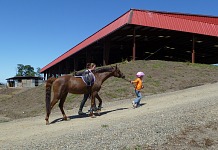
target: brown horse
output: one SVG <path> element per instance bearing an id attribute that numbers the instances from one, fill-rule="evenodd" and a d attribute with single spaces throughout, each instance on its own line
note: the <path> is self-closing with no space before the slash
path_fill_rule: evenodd
<path id="1" fill-rule="evenodd" d="M 94 72 L 95 78 L 96 79 L 93 85 L 89 87 L 85 84 L 81 78 L 73 77 L 75 76 L 69 75 L 61 76 L 57 78 L 52 77 L 47 80 L 46 85 L 46 116 L 45 118 L 47 126 L 49 123 L 49 116 L 54 105 L 60 100 L 59 105 L 59 107 L 61 111 L 63 116 L 63 120 L 67 120 L 67 117 L 64 111 L 63 106 L 68 93 L 77 94 L 86 94 L 91 93 L 91 107 L 90 116 L 93 116 L 93 110 L 95 107 L 95 97 L 100 98 L 98 94 L 104 81 L 113 76 L 116 77 L 121 78 L 125 78 L 124 74 L 121 72 L 117 66 L 113 67 L 107 67 L 96 69 L 96 72 Z M 53 99 L 51 102 L 51 90 L 53 86 L 54 97 L 53 95 Z"/>

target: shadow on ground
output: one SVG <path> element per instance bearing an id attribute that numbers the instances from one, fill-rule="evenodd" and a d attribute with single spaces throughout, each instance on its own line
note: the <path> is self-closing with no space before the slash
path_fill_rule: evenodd
<path id="1" fill-rule="evenodd" d="M 117 111 L 119 111 L 129 109 L 133 109 L 131 108 L 118 108 L 116 109 L 102 112 L 101 111 L 99 115 L 99 113 L 93 113 L 97 116 L 100 116 L 105 115 L 112 112 Z M 84 115 L 76 115 L 68 116 L 68 119 L 71 119 L 69 120 L 73 119 L 82 118 L 86 118 L 90 117 L 88 113 L 88 112 Z M 54 124 L 58 122 L 64 121 L 63 118 L 59 118 L 54 120 L 49 124 Z M 147 103 L 141 103 L 140 106 L 141 107 Z"/>
<path id="2" fill-rule="evenodd" d="M 97 113 L 93 113 L 97 116 L 101 116 L 112 112 L 117 111 L 128 109 L 130 108 L 120 108 L 116 109 L 107 111 L 101 112 L 100 115 Z M 75 115 L 69 116 L 67 117 L 71 120 L 72 119 L 83 118 L 87 118 L 91 116 L 88 115 L 88 111 L 85 115 Z M 63 118 L 59 118 L 54 120 L 49 124 L 53 124 L 59 122 L 64 121 Z"/>

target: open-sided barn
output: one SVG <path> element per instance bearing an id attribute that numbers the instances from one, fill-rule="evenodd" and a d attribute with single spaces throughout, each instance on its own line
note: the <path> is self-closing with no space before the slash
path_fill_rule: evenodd
<path id="1" fill-rule="evenodd" d="M 98 66 L 110 64 L 123 61 L 123 60 L 150 59 L 154 59 L 176 61 L 183 61 L 211 64 L 218 63 L 218 17 L 201 15 L 165 12 L 132 9 L 130 10 L 89 37 L 84 40 L 80 43 L 69 50 L 41 69 L 40 73 L 44 73 L 44 78 L 54 75 L 54 76 L 68 73 L 85 68 L 86 62 L 95 62 Z"/>

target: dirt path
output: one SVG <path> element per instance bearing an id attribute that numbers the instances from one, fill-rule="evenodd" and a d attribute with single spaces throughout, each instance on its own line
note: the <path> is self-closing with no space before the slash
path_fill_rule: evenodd
<path id="1" fill-rule="evenodd" d="M 47 127 L 45 124 L 44 116 L 35 117 L 16 120 L 10 122 L 0 123 L 0 145 L 2 146 L 0 149 L 8 149 L 16 147 L 16 148 L 21 149 L 23 148 L 28 149 L 28 147 L 35 148 L 39 147 L 39 149 L 49 147 L 54 147 L 56 139 L 62 137 L 63 141 L 69 137 L 81 137 L 77 135 L 86 135 L 83 140 L 79 139 L 75 140 L 71 139 L 71 141 L 75 141 L 80 142 L 87 138 L 87 134 L 100 129 L 104 132 L 107 128 L 116 126 L 116 130 L 121 130 L 127 127 L 123 124 L 121 127 L 120 123 L 123 122 L 124 123 L 129 122 L 129 126 L 136 126 L 131 124 L 137 123 L 135 119 L 146 116 L 148 121 L 152 115 L 160 113 L 160 115 L 164 115 L 165 113 L 170 115 L 172 113 L 172 109 L 177 108 L 184 107 L 184 109 L 188 106 L 195 104 L 199 104 L 204 101 L 208 101 L 208 107 L 211 106 L 212 107 L 217 104 L 218 94 L 217 90 L 218 88 L 218 83 L 213 84 L 209 84 L 202 86 L 174 92 L 150 96 L 147 96 L 142 99 L 142 107 L 135 109 L 132 108 L 130 99 L 108 103 L 103 106 L 102 115 L 97 117 L 98 118 L 81 117 L 77 115 L 77 110 L 70 110 L 66 112 L 69 116 L 70 120 L 68 121 L 61 121 L 61 113 L 55 113 L 51 114 L 50 120 L 51 124 Z M 217 107 L 215 108 L 209 108 L 211 112 L 206 115 L 214 115 L 213 119 L 218 116 Z M 179 127 L 176 127 L 172 133 L 179 132 Z M 45 140 L 49 140 L 54 141 L 47 145 Z M 160 120 L 157 120 L 153 120 L 157 125 Z M 126 129 L 124 130 L 130 132 L 129 134 L 132 134 L 130 129 Z M 67 149 L 73 145 L 69 144 L 67 148 L 66 147 L 63 149 Z M 217 143 L 218 139 L 213 139 L 213 142 Z M 140 144 L 144 144 L 148 143 L 149 139 L 143 143 Z M 181 119 L 179 115 L 174 118 Z M 100 138 L 99 136 L 95 135 L 95 138 Z M 86 147 L 81 147 L 77 149 L 82 149 Z M 148 122 L 143 123 L 148 125 Z M 111 148 L 106 147 L 107 150 Z M 175 112 L 173 115 L 177 115 Z M 124 143 L 120 145 L 126 145 Z"/>

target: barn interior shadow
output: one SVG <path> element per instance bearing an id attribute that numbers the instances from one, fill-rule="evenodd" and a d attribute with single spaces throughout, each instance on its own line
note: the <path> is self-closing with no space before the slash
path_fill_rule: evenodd
<path id="1" fill-rule="evenodd" d="M 89 116 L 87 111 L 87 114 L 83 115 L 76 115 L 68 116 L 69 119 L 84 118 L 90 117 Z M 101 112 L 100 115 L 101 116 L 111 112 L 123 110 L 128 109 L 130 108 L 119 108 L 117 109 L 112 110 Z M 64 121 L 63 118 L 60 118 L 56 119 L 49 123 L 52 124 L 59 122 Z M 96 113 L 95 114 L 96 116 L 100 116 Z"/>

